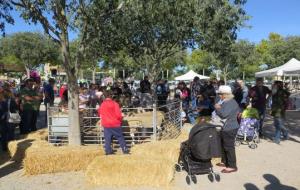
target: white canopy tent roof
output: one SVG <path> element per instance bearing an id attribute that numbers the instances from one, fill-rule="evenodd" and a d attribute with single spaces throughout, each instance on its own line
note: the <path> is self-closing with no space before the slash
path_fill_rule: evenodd
<path id="1" fill-rule="evenodd" d="M 266 77 L 275 76 L 290 75 L 299 73 L 300 75 L 300 61 L 294 58 L 293 58 L 286 63 L 285 64 L 278 67 L 263 71 L 259 72 L 256 72 L 255 75 L 257 77 Z"/>
<path id="2" fill-rule="evenodd" d="M 190 70 L 190 71 L 183 75 L 176 77 L 175 80 L 180 81 L 189 81 L 195 79 L 193 78 L 197 76 L 201 79 L 209 79 L 209 77 L 207 76 L 202 75 L 198 74 L 192 70 Z"/>

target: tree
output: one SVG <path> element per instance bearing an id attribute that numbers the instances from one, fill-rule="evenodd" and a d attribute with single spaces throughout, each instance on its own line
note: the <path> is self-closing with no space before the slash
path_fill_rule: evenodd
<path id="1" fill-rule="evenodd" d="M 227 78 L 237 65 L 233 64 L 233 58 L 231 54 L 232 50 L 232 44 L 234 44 L 237 36 L 237 30 L 243 26 L 245 20 L 249 18 L 246 14 L 247 13 L 243 10 L 243 6 L 246 2 L 246 0 L 236 0 L 232 1 L 224 0 L 212 0 L 208 1 L 202 1 L 201 3 L 203 8 L 198 12 L 197 11 L 197 16 L 201 18 L 197 22 L 196 26 L 200 34 L 196 40 L 200 48 L 209 52 L 213 54 L 213 55 L 217 60 L 214 65 L 216 69 L 222 70 L 222 74 L 226 84 Z"/>
<path id="2" fill-rule="evenodd" d="M 193 11 L 195 10 L 195 1 L 174 1 L 168 0 L 164 1 L 156 0 L 134 0 L 126 2 L 123 9 L 110 20 L 111 26 L 111 30 L 108 31 L 114 34 L 110 40 L 117 41 L 119 46 L 123 46 L 126 52 L 139 66 L 138 68 L 143 69 L 153 79 L 157 78 L 165 64 L 165 60 L 170 57 L 181 51 L 190 44 L 189 38 L 190 39 L 192 32 Z M 94 20 L 94 27 L 101 27 L 98 20 Z M 95 4 L 95 10 L 99 10 L 98 4 Z M 102 39 L 100 34 L 96 39 Z M 118 31 L 114 33 L 110 31 Z"/>
<path id="3" fill-rule="evenodd" d="M 23 18 L 31 22 L 41 24 L 46 34 L 55 42 L 60 46 L 63 61 L 62 65 L 67 75 L 69 95 L 68 101 L 69 115 L 69 131 L 68 136 L 69 144 L 76 145 L 81 145 L 79 118 L 79 108 L 78 91 L 77 78 L 84 55 L 85 49 L 91 42 L 94 38 L 91 31 L 96 33 L 102 29 L 101 24 L 104 22 L 99 23 L 100 27 L 96 27 L 91 26 L 91 22 L 97 17 L 104 18 L 100 21 L 106 21 L 114 11 L 118 8 L 118 4 L 110 3 L 113 1 L 103 0 L 95 1 L 97 3 L 101 3 L 108 6 L 104 9 L 100 9 L 101 14 L 90 14 L 89 11 L 90 4 L 94 1 L 86 0 L 50 0 L 46 1 L 26 0 L 12 0 L 12 2 L 20 11 Z M 79 45 L 76 54 L 75 62 L 71 60 L 70 52 L 69 31 L 73 29 L 77 29 L 80 30 L 79 41 Z"/>
<path id="4" fill-rule="evenodd" d="M 219 60 L 217 62 L 227 63 L 224 67 L 218 64 L 218 68 L 224 68 L 229 71 L 229 61 L 222 61 L 227 58 L 230 51 L 230 46 L 234 41 L 236 37 L 236 31 L 242 24 L 246 17 L 242 7 L 246 0 L 237 0 L 233 1 L 225 0 L 179 0 L 132 0 L 126 2 L 123 9 L 113 16 L 109 21 L 109 29 L 105 31 L 111 34 L 110 40 L 116 42 L 120 46 L 122 45 L 131 58 L 142 68 L 154 79 L 158 77 L 161 70 L 164 66 L 164 60 L 180 51 L 197 44 L 200 48 L 214 53 Z M 92 26 L 96 28 L 102 27 L 102 21 L 94 18 Z M 98 14 L 96 10 L 101 10 L 102 4 L 94 3 L 94 14 Z M 94 39 L 103 40 L 101 34 L 94 33 Z M 96 42 L 92 44 L 102 47 L 102 42 Z"/>
<path id="5" fill-rule="evenodd" d="M 215 65 L 216 61 L 215 57 L 210 53 L 204 50 L 198 49 L 194 49 L 191 54 L 187 57 L 186 61 L 188 66 L 195 71 L 199 73 L 201 73 L 206 70 L 212 69 L 213 65 Z"/>
<path id="6" fill-rule="evenodd" d="M 48 62 L 53 62 L 54 63 L 58 62 L 59 53 L 57 45 L 51 41 L 45 36 L 39 33 L 23 32 L 25 33 L 16 33 L 10 36 L 1 39 L 0 43 L 1 59 L 2 64 L 16 64 L 20 65 L 25 68 L 27 73 L 28 78 L 31 70 L 39 66 Z"/>
<path id="7" fill-rule="evenodd" d="M 13 25 L 14 21 L 10 14 L 9 13 L 10 10 L 12 10 L 12 7 L 9 1 L 7 0 L 0 0 L 0 32 L 1 30 L 2 34 L 5 34 L 5 24 L 6 22 Z"/>
<path id="8" fill-rule="evenodd" d="M 262 58 L 262 63 L 266 64 L 269 68 L 273 68 L 279 66 L 288 61 L 293 57 L 299 59 L 300 57 L 299 48 L 300 50 L 300 38 L 296 36 L 283 37 L 278 34 L 274 33 L 270 33 L 268 38 L 269 39 L 263 40 L 257 45 L 256 49 L 259 54 Z"/>
<path id="9" fill-rule="evenodd" d="M 232 53 L 233 59 L 235 63 L 237 66 L 232 73 L 232 76 L 236 78 L 242 78 L 244 79 L 253 77 L 255 72 L 259 71 L 259 67 L 261 63 L 261 61 L 260 57 L 258 53 L 255 49 L 255 44 L 249 42 L 244 40 L 241 40 L 232 45 Z"/>

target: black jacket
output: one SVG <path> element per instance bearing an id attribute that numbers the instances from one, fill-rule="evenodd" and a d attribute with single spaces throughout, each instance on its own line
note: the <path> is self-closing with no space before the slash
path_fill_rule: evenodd
<path id="1" fill-rule="evenodd" d="M 8 106 L 8 99 L 7 99 L 4 101 L 0 102 L 0 121 L 3 122 L 7 120 Z M 18 108 L 16 103 L 15 99 L 11 99 L 10 104 L 10 112 L 12 113 L 16 113 Z"/>

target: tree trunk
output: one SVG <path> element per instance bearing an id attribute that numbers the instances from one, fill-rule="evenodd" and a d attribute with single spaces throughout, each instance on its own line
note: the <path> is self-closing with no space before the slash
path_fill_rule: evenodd
<path id="1" fill-rule="evenodd" d="M 26 66 L 25 65 L 26 75 L 29 80 L 30 76 L 30 69 Z"/>
<path id="2" fill-rule="evenodd" d="M 68 86 L 68 107 L 69 111 L 68 115 L 69 119 L 69 130 L 68 135 L 69 145 L 81 145 L 81 138 L 79 118 L 79 107 L 78 88 L 76 74 L 76 68 L 70 63 L 69 44 L 67 38 L 62 38 L 61 47 L 62 45 L 62 50 L 64 65 L 65 70 L 67 74 Z"/>
<path id="3" fill-rule="evenodd" d="M 92 83 L 95 84 L 96 82 L 96 75 L 95 77 L 96 73 L 96 68 L 93 68 L 92 75 Z"/>

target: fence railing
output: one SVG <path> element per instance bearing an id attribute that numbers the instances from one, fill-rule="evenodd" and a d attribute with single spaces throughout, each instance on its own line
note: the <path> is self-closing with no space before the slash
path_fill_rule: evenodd
<path id="1" fill-rule="evenodd" d="M 157 140 L 174 138 L 179 135 L 182 126 L 181 115 L 182 106 L 180 101 L 170 101 L 158 106 L 155 102 L 151 107 L 143 108 L 140 107 L 136 108 L 122 108 L 123 118 L 122 126 L 123 132 L 127 146 L 130 147 L 135 144 Z M 88 145 L 97 144 L 104 144 L 104 135 L 100 120 L 96 108 L 85 108 L 80 114 L 80 123 L 82 144 Z M 56 144 L 64 144 L 68 142 L 68 115 L 61 113 L 58 107 L 49 107 L 47 111 L 48 115 L 49 143 Z M 113 139 L 114 146 L 118 146 L 117 140 Z"/>

